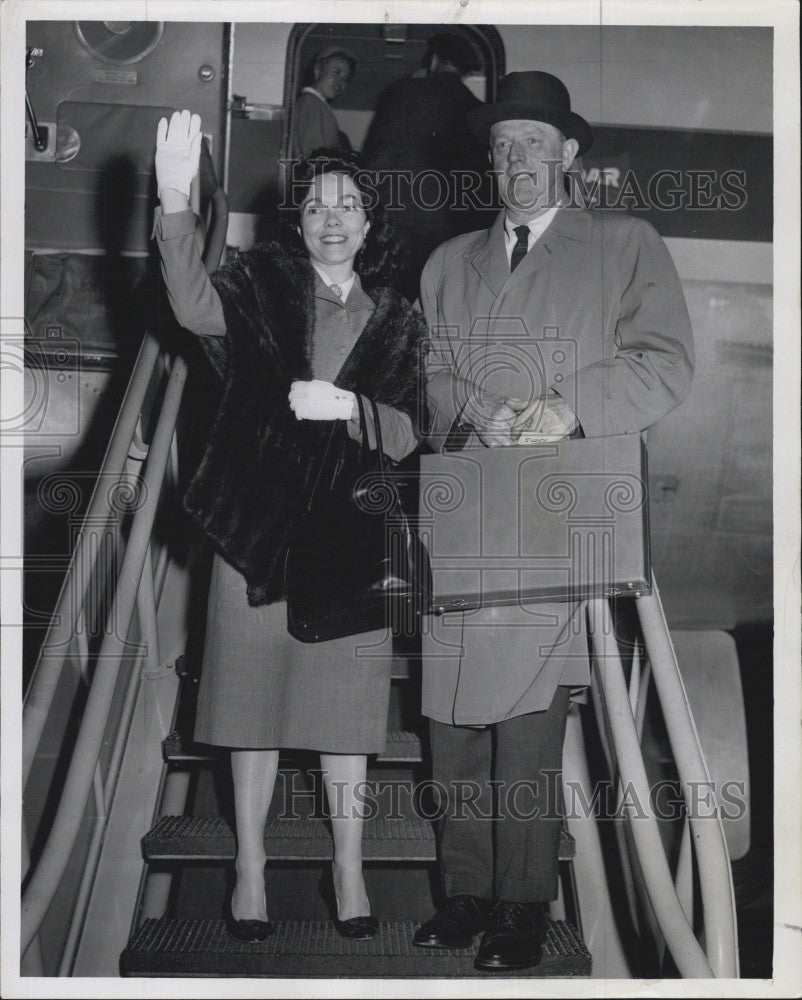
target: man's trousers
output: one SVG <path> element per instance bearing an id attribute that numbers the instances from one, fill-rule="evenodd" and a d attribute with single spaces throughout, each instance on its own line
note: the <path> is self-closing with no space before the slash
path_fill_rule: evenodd
<path id="1" fill-rule="evenodd" d="M 444 815 L 440 822 L 441 863 L 446 895 L 471 894 L 484 898 L 525 903 L 554 900 L 558 890 L 558 860 L 561 825 L 561 782 L 562 750 L 571 689 L 559 686 L 548 710 L 519 716 L 481 728 L 453 726 L 430 720 L 433 779 L 448 792 Z"/>

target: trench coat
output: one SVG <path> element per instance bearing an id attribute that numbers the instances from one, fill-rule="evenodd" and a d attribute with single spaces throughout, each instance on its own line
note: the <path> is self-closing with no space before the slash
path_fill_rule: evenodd
<path id="1" fill-rule="evenodd" d="M 690 388 L 694 360 L 692 330 L 679 278 L 666 246 L 650 224 L 623 214 L 562 208 L 512 274 L 506 253 L 502 211 L 489 230 L 459 236 L 438 248 L 428 260 L 421 278 L 421 305 L 432 336 L 426 371 L 430 445 L 439 451 L 456 420 L 470 423 L 471 415 L 483 412 L 490 398 L 514 396 L 526 401 L 553 388 L 572 408 L 586 437 L 642 432 L 683 401 Z M 580 686 L 589 682 L 585 610 L 582 604 L 563 603 L 484 609 L 435 618 L 423 642 L 423 714 L 452 725 L 487 725 L 548 707 L 558 685 Z M 465 447 L 483 446 L 471 432 Z"/>

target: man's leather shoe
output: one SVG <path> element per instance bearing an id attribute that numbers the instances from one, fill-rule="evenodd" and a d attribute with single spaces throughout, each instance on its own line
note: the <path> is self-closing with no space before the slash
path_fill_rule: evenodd
<path id="1" fill-rule="evenodd" d="M 531 968 L 540 962 L 545 929 L 544 908 L 541 904 L 525 904 L 499 901 L 490 914 L 487 929 L 481 941 L 474 964 L 476 969 L 484 971 L 500 971 Z"/>
<path id="2" fill-rule="evenodd" d="M 472 947 L 474 936 L 488 926 L 487 916 L 489 908 L 489 901 L 471 895 L 454 895 L 446 899 L 443 905 L 432 918 L 423 924 L 416 932 L 412 943 L 420 947 L 455 949 Z"/>

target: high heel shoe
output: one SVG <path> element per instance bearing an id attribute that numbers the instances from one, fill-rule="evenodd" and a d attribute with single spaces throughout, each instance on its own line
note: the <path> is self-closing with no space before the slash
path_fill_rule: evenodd
<path id="1" fill-rule="evenodd" d="M 256 943 L 264 941 L 275 932 L 275 927 L 270 920 L 252 919 L 238 919 L 234 917 L 232 908 L 233 900 L 233 889 L 226 909 L 225 924 L 229 936 L 236 941 L 248 943 Z"/>
<path id="2" fill-rule="evenodd" d="M 365 941 L 373 939 L 377 935 L 379 924 L 378 919 L 371 915 L 359 916 L 341 921 L 337 915 L 338 909 L 338 902 L 335 890 L 332 870 L 328 869 L 323 875 L 320 886 L 322 894 L 335 914 L 332 919 L 335 928 L 342 938 L 358 941 Z"/>
<path id="3" fill-rule="evenodd" d="M 229 936 L 240 942 L 251 943 L 262 942 L 275 932 L 275 928 L 272 922 L 255 919 L 237 919 L 229 912 L 226 916 L 226 926 Z"/>
<path id="4" fill-rule="evenodd" d="M 373 939 L 378 931 L 378 921 L 375 916 L 367 915 L 348 919 L 344 921 L 334 918 L 334 926 L 342 938 L 358 941 L 365 941 Z"/>

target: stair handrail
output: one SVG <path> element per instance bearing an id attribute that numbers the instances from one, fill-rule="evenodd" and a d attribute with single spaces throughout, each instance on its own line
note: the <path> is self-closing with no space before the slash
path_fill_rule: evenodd
<path id="1" fill-rule="evenodd" d="M 134 515 L 108 619 L 113 627 L 106 630 L 53 823 L 22 899 L 20 952 L 23 956 L 37 933 L 55 895 L 72 854 L 93 782 L 141 583 L 163 484 L 171 454 L 187 373 L 187 364 L 179 355 L 173 359 L 142 477 L 142 501 Z M 79 580 L 80 557 L 85 555 L 87 527 L 90 517 L 111 517 L 110 490 L 99 489 L 103 478 L 99 475 L 93 493 L 46 638 L 61 637 L 64 642 L 36 685 L 32 679 L 29 748 L 30 760 L 22 781 L 27 780 L 69 649 L 70 640 L 92 573 Z M 134 439 L 141 410 L 160 348 L 150 331 L 145 335 L 100 471 L 121 476 Z M 227 223 L 227 198 L 219 186 L 212 194 L 212 224 L 205 241 L 204 266 L 209 273 L 220 263 Z M 44 642 L 37 665 L 44 663 Z M 81 582 L 80 602 L 73 601 Z M 64 613 L 70 606 L 76 611 L 67 618 Z"/>
<path id="2" fill-rule="evenodd" d="M 688 813 L 698 864 L 704 921 L 706 951 L 716 976 L 736 978 L 739 973 L 737 926 L 732 870 L 715 787 L 712 782 L 670 635 L 656 581 L 652 573 L 652 592 L 635 601 L 652 666 L 652 673 L 684 795 L 688 804 Z M 712 816 L 699 816 L 690 790 L 694 787 L 706 787 L 712 791 L 716 805 Z"/>
<path id="3" fill-rule="evenodd" d="M 595 656 L 594 675 L 602 691 L 609 724 L 609 739 L 622 784 L 632 789 L 643 814 L 633 818 L 630 826 L 635 853 L 660 931 L 681 975 L 688 978 L 738 977 L 737 936 L 731 868 L 719 812 L 705 819 L 689 811 L 700 876 L 705 936 L 704 949 L 689 922 L 670 871 L 655 817 L 646 809 L 651 797 L 637 727 L 624 675 L 608 603 L 604 600 L 590 601 L 591 620 L 597 625 L 590 631 Z M 652 671 L 685 796 L 694 783 L 706 782 L 710 786 L 709 776 L 659 600 L 654 578 L 652 595 L 636 598 Z"/>
<path id="4" fill-rule="evenodd" d="M 137 617 L 141 640 L 139 654 L 135 660 L 125 690 L 124 700 L 108 763 L 106 778 L 102 780 L 99 765 L 96 765 L 94 787 L 96 816 L 84 869 L 58 970 L 59 977 L 71 975 L 91 896 L 111 808 L 116 792 L 141 683 L 145 678 L 157 675 L 161 661 L 157 619 L 158 601 L 156 595 L 159 570 L 155 566 L 153 575 L 142 573 L 142 582 L 137 595 Z M 146 566 L 151 564 L 151 553 L 146 554 Z"/>
<path id="5" fill-rule="evenodd" d="M 47 631 L 42 643 L 23 704 L 22 788 L 24 789 L 34 762 L 70 648 L 70 642 L 75 630 L 98 553 L 92 546 L 99 524 L 108 525 L 113 513 L 110 484 L 119 482 L 123 476 L 137 425 L 160 349 L 159 341 L 148 331 L 143 338 L 86 512 L 83 517 L 82 523 Z"/>
<path id="6" fill-rule="evenodd" d="M 26 786 L 69 652 L 71 639 L 84 603 L 85 591 L 98 555 L 91 544 L 100 524 L 107 526 L 112 516 L 111 485 L 122 479 L 150 381 L 160 350 L 159 340 L 148 330 L 143 337 L 85 514 L 48 628 L 42 643 L 23 702 L 22 789 Z M 228 218 L 228 200 L 224 190 L 218 185 L 209 194 L 210 223 L 203 249 L 204 266 L 209 273 L 219 265 L 225 246 Z M 214 179 L 214 170 L 205 141 L 202 150 L 210 176 Z M 84 580 L 78 580 L 83 569 Z M 93 531 L 86 530 L 91 523 Z"/>
<path id="7" fill-rule="evenodd" d="M 172 367 L 149 451 L 143 479 L 143 501 L 133 516 L 130 533 L 118 578 L 118 583 L 108 618 L 112 626 L 106 633 L 99 652 L 95 671 L 58 806 L 46 843 L 24 894 L 22 906 L 21 949 L 23 953 L 37 932 L 58 888 L 75 844 L 99 757 L 130 628 L 146 557 L 150 549 L 152 531 L 176 425 L 187 372 L 186 363 L 177 357 Z"/>

